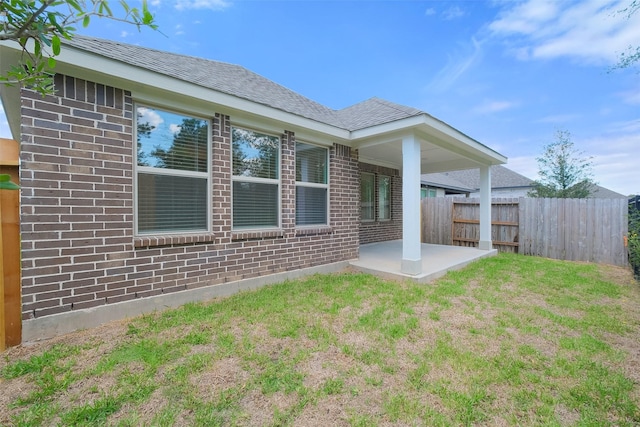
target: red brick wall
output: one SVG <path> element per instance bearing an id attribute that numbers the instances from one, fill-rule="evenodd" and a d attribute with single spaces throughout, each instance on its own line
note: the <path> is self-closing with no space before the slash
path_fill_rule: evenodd
<path id="1" fill-rule="evenodd" d="M 330 223 L 328 227 L 295 229 L 295 134 L 286 130 L 282 136 L 282 229 L 274 232 L 231 232 L 231 132 L 230 117 L 212 112 L 212 232 L 204 235 L 135 237 L 133 231 L 133 104 L 130 92 L 69 77 L 56 76 L 56 96 L 43 97 L 28 90 L 22 90 L 21 206 L 23 320 L 161 294 L 358 258 L 359 186 L 357 154 L 346 147 L 335 144 L 330 151 Z"/>
<path id="2" fill-rule="evenodd" d="M 375 174 L 375 221 L 361 221 L 359 234 L 360 244 L 364 244 L 392 240 L 402 239 L 402 178 L 400 177 L 399 170 L 365 163 L 359 163 L 359 169 L 361 173 L 364 172 Z M 378 176 L 383 175 L 391 177 L 391 220 L 378 221 Z"/>

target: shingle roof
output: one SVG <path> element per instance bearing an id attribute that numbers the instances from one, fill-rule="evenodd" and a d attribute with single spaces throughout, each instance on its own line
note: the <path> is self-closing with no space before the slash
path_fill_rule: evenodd
<path id="1" fill-rule="evenodd" d="M 457 180 L 452 176 L 449 175 L 449 173 L 433 173 L 429 174 L 421 174 L 421 183 L 426 185 L 448 189 L 465 191 L 466 192 L 471 192 L 475 190 L 475 188 L 468 186 L 468 185 Z"/>
<path id="2" fill-rule="evenodd" d="M 592 198 L 609 199 L 628 198 L 624 195 L 598 185 L 594 185 L 591 189 L 592 193 L 589 197 Z"/>
<path id="3" fill-rule="evenodd" d="M 501 165 L 493 165 L 491 168 L 491 185 L 493 189 L 500 188 L 530 187 L 534 181 Z M 479 169 L 469 169 L 467 170 L 453 171 L 444 173 L 448 178 L 460 183 L 466 187 L 476 191 L 480 186 L 480 176 Z M 440 174 L 422 174 L 423 180 L 428 180 Z"/>
<path id="4" fill-rule="evenodd" d="M 98 38 L 76 35 L 70 40 L 65 42 L 71 46 L 137 67 L 149 70 L 224 93 L 255 102 L 350 131 L 426 113 L 416 109 L 396 104 L 377 98 L 373 98 L 341 110 L 334 110 L 297 93 L 241 66 L 212 60 L 188 56 Z"/>
<path id="5" fill-rule="evenodd" d="M 471 191 L 479 191 L 480 181 L 479 169 L 469 169 L 442 173 L 423 174 L 420 181 L 437 186 L 454 189 L 467 188 Z M 501 165 L 493 165 L 491 168 L 491 179 L 492 189 L 521 188 L 529 188 L 533 186 L 534 181 L 507 168 Z M 594 185 L 591 189 L 592 192 L 590 198 L 610 199 L 615 198 L 627 198 L 624 195 L 598 185 Z"/>

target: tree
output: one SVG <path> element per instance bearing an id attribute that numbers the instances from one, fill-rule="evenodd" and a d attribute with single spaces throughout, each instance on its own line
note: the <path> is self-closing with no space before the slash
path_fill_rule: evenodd
<path id="1" fill-rule="evenodd" d="M 617 64 L 613 66 L 613 69 L 621 69 L 628 68 L 640 61 L 640 46 L 629 46 L 626 52 L 621 53 Z M 633 0 L 629 6 L 618 12 L 625 14 L 627 19 L 630 19 L 633 14 L 637 13 L 640 9 L 640 0 Z"/>
<path id="2" fill-rule="evenodd" d="M 180 126 L 180 130 L 174 136 L 172 144 L 167 150 L 157 146 L 149 155 L 155 159 L 157 163 L 154 167 L 203 172 L 208 170 L 207 164 L 208 130 L 208 124 L 205 120 L 190 118 L 185 118 Z"/>
<path id="3" fill-rule="evenodd" d="M 556 134 L 556 141 L 545 146 L 542 156 L 537 158 L 539 180 L 534 181 L 533 189 L 528 193 L 528 197 L 569 198 L 586 198 L 590 196 L 595 185 L 592 170 L 593 166 L 592 157 L 585 157 L 584 153 L 575 148 L 569 132 L 565 130 L 558 130 Z"/>
<path id="4" fill-rule="evenodd" d="M 21 84 L 28 86 L 44 95 L 53 92 L 53 80 L 52 73 L 56 63 L 55 57 L 60 54 L 63 39 L 71 39 L 76 31 L 75 25 L 80 24 L 87 28 L 92 17 L 106 18 L 131 24 L 137 27 L 157 28 L 153 16 L 148 9 L 146 0 L 143 0 L 141 9 L 130 7 L 125 0 L 119 0 L 119 7 L 123 9 L 122 16 L 114 16 L 108 0 L 0 0 L 0 41 L 10 40 L 18 43 L 22 50 L 22 57 L 18 64 L 13 64 L 5 75 L 0 76 L 0 82 L 10 85 Z"/>

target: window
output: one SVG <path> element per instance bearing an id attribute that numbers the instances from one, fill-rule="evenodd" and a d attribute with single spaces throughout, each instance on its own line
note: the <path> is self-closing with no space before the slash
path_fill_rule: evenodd
<path id="1" fill-rule="evenodd" d="M 327 218 L 328 208 L 328 149 L 304 143 L 298 142 L 296 144 L 296 225 L 300 226 L 319 225 L 324 225 L 328 224 Z"/>
<path id="2" fill-rule="evenodd" d="M 375 221 L 375 195 L 374 191 L 375 183 L 375 175 L 370 173 L 361 173 L 361 221 Z"/>
<path id="3" fill-rule="evenodd" d="M 209 227 L 209 154 L 210 126 L 208 120 L 197 118 L 146 106 L 138 105 L 136 109 L 136 232 L 141 234 L 158 233 L 207 231 Z"/>
<path id="4" fill-rule="evenodd" d="M 388 176 L 379 175 L 378 180 L 378 220 L 387 220 L 391 219 L 391 211 L 390 207 L 391 203 L 391 178 Z"/>
<path id="5" fill-rule="evenodd" d="M 279 138 L 253 131 L 237 128 L 232 128 L 232 159 L 233 181 L 232 185 L 233 197 L 233 229 L 267 228 L 279 226 L 280 196 L 280 143 Z"/>
<path id="6" fill-rule="evenodd" d="M 428 198 L 436 197 L 437 195 L 437 191 L 438 190 L 424 187 L 422 188 L 421 189 L 421 199 Z"/>

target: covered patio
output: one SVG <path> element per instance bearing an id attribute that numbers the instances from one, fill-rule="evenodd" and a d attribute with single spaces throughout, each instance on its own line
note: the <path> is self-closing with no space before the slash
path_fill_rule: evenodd
<path id="1" fill-rule="evenodd" d="M 421 273 L 414 275 L 402 272 L 402 240 L 389 241 L 360 245 L 360 255 L 359 259 L 351 261 L 350 265 L 359 271 L 377 275 L 386 279 L 401 280 L 409 279 L 421 283 L 427 283 L 444 275 L 449 271 L 460 269 L 472 262 L 485 257 L 497 255 L 497 249 L 485 250 L 471 247 L 451 246 L 428 244 L 421 243 Z"/>
<path id="2" fill-rule="evenodd" d="M 491 165 L 506 163 L 507 159 L 502 155 L 434 117 L 418 110 L 405 113 L 410 117 L 352 132 L 353 145 L 358 151 L 359 161 L 399 169 L 402 179 L 402 240 L 370 244 L 360 246 L 360 259 L 352 264 L 359 268 L 376 267 L 372 270 L 413 278 L 419 281 L 427 281 L 448 270 L 477 258 L 495 253 L 493 249 L 491 231 Z M 480 173 L 479 234 L 478 248 L 436 247 L 421 244 L 420 195 L 421 173 L 442 172 L 478 168 Z"/>

